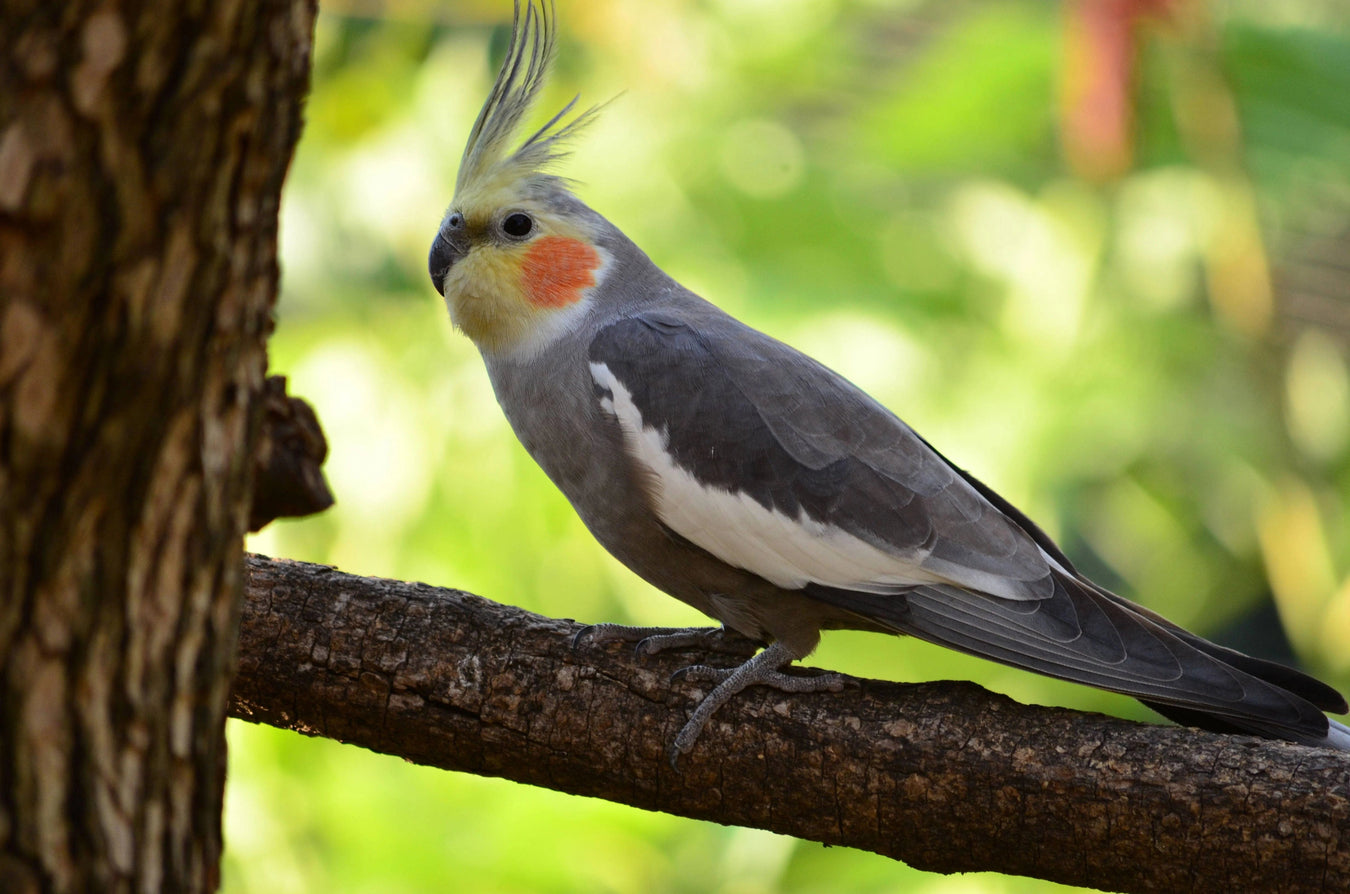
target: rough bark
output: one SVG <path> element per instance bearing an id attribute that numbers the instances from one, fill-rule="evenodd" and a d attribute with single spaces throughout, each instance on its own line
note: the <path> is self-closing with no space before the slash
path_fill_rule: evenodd
<path id="1" fill-rule="evenodd" d="M 249 531 L 257 531 L 277 518 L 309 515 L 329 508 L 335 501 L 321 467 L 327 455 L 328 445 L 315 413 L 306 400 L 287 394 L 285 376 L 270 376 L 265 383 L 260 434 L 253 453 L 253 486 L 248 525 Z"/>
<path id="2" fill-rule="evenodd" d="M 208 891 L 217 885 L 225 753 L 223 726 L 236 642 L 250 462 L 265 368 L 264 342 L 277 285 L 276 236 L 279 191 L 298 133 L 314 10 L 312 2 L 147 3 L 130 0 L 11 0 L 0 7 L 0 891 Z"/>
<path id="3" fill-rule="evenodd" d="M 671 674 L 696 656 L 675 654 L 640 660 L 623 644 L 572 647 L 578 624 L 532 614 L 458 591 L 348 575 L 326 567 L 251 556 L 232 715 L 355 744 L 423 764 L 488 775 L 717 822 L 763 828 L 808 839 L 869 850 L 942 872 L 993 870 L 1118 891 L 1329 891 L 1350 889 L 1350 756 L 1330 751 L 1022 705 L 964 682 L 905 685 L 860 680 L 841 693 L 792 695 L 752 688 L 722 709 L 673 773 L 665 750 L 701 690 L 669 681 Z"/>

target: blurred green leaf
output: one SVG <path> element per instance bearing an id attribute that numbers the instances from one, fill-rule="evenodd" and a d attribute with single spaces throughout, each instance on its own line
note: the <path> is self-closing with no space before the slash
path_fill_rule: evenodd
<path id="1" fill-rule="evenodd" d="M 1350 50 L 1345 23 L 1312 1 L 1210 5 L 1208 26 L 1146 28 L 1137 80 L 1136 168 L 1111 185 L 1081 183 L 1059 161 L 1056 115 L 1064 35 L 1057 6 L 1024 0 L 993 4 L 874 0 L 560 2 L 559 66 L 541 116 L 580 92 L 585 103 L 616 98 L 567 163 L 579 195 L 619 224 L 671 274 L 725 308 L 838 368 L 903 416 L 954 461 L 998 489 L 1046 527 L 1095 578 L 1201 632 L 1214 635 L 1276 597 L 1298 627 L 1299 660 L 1350 685 L 1343 644 L 1350 635 L 1350 456 L 1344 400 L 1350 324 L 1336 328 L 1348 292 L 1343 233 L 1350 233 Z M 282 229 L 284 286 L 270 364 L 315 404 L 329 438 L 336 508 L 316 518 L 275 524 L 249 542 L 258 551 L 467 589 L 555 616 L 652 624 L 701 623 L 698 614 L 643 584 L 603 552 L 508 431 L 473 346 L 453 332 L 425 273 L 426 251 L 451 194 L 463 139 L 490 84 L 510 4 L 399 2 L 377 17 L 321 13 L 307 128 L 287 186 Z M 1043 883 L 985 875 L 940 878 L 876 857 L 403 764 L 330 742 L 232 723 L 225 891 L 366 892 L 1026 892 L 1052 890 Z M 1137 703 L 896 638 L 831 632 L 812 663 L 890 679 L 970 678 L 1021 699 L 1148 718 Z M 1275 322 L 1262 337 L 1235 334 L 1212 314 L 1212 242 L 1234 182 L 1254 190 L 1274 271 Z M 1197 71 L 1234 104 L 1239 121 L 1228 169 L 1197 149 L 1177 96 Z M 1281 551 L 1310 531 L 1317 545 L 1317 584 Z"/>

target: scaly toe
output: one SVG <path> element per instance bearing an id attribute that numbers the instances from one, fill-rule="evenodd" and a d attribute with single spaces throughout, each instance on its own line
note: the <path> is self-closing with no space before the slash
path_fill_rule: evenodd
<path id="1" fill-rule="evenodd" d="M 676 670 L 669 678 L 669 683 L 682 682 L 697 682 L 719 684 L 724 681 L 734 673 L 735 669 L 719 668 L 706 665 L 691 665 Z"/>
<path id="2" fill-rule="evenodd" d="M 767 685 L 786 692 L 795 693 L 820 692 L 839 692 L 844 689 L 846 678 L 840 673 L 827 673 L 808 676 L 800 676 L 781 673 L 775 673 L 762 681 L 762 685 Z"/>
<path id="3" fill-rule="evenodd" d="M 601 623 L 584 627 L 575 634 L 572 641 L 572 648 L 578 648 L 584 640 L 599 645 L 615 642 L 636 643 L 640 644 L 648 640 L 659 640 L 668 636 L 679 637 L 689 632 L 683 628 L 651 627 L 636 627 L 613 623 Z"/>
<path id="4" fill-rule="evenodd" d="M 666 651 L 684 649 L 733 655 L 747 659 L 758 651 L 759 645 L 748 638 L 725 628 L 658 629 L 658 630 L 638 643 L 638 654 L 645 656 L 653 655 Z"/>

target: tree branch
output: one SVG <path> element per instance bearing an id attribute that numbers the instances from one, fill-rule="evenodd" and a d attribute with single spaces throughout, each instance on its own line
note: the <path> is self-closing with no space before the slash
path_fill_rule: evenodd
<path id="1" fill-rule="evenodd" d="M 675 774 L 666 763 L 666 748 L 700 694 L 695 685 L 666 682 L 690 654 L 636 660 L 629 646 L 571 646 L 578 624 L 532 614 L 455 590 L 348 575 L 323 566 L 250 557 L 239 670 L 231 711 L 236 717 L 344 741 L 423 764 L 505 778 L 666 812 L 868 850 L 939 872 L 992 870 L 1120 891 L 1313 891 L 1350 889 L 1350 758 L 1335 752 L 1019 704 L 968 683 L 895 684 L 860 680 L 841 693 L 792 695 L 754 687 L 721 709 Z"/>

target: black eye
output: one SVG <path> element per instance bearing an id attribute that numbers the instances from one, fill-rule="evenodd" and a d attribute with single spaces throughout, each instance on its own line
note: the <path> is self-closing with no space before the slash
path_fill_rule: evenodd
<path id="1" fill-rule="evenodd" d="M 502 230 L 508 235 L 519 238 L 527 235 L 531 232 L 533 225 L 532 219 L 526 214 L 518 212 L 509 215 L 502 221 Z"/>

